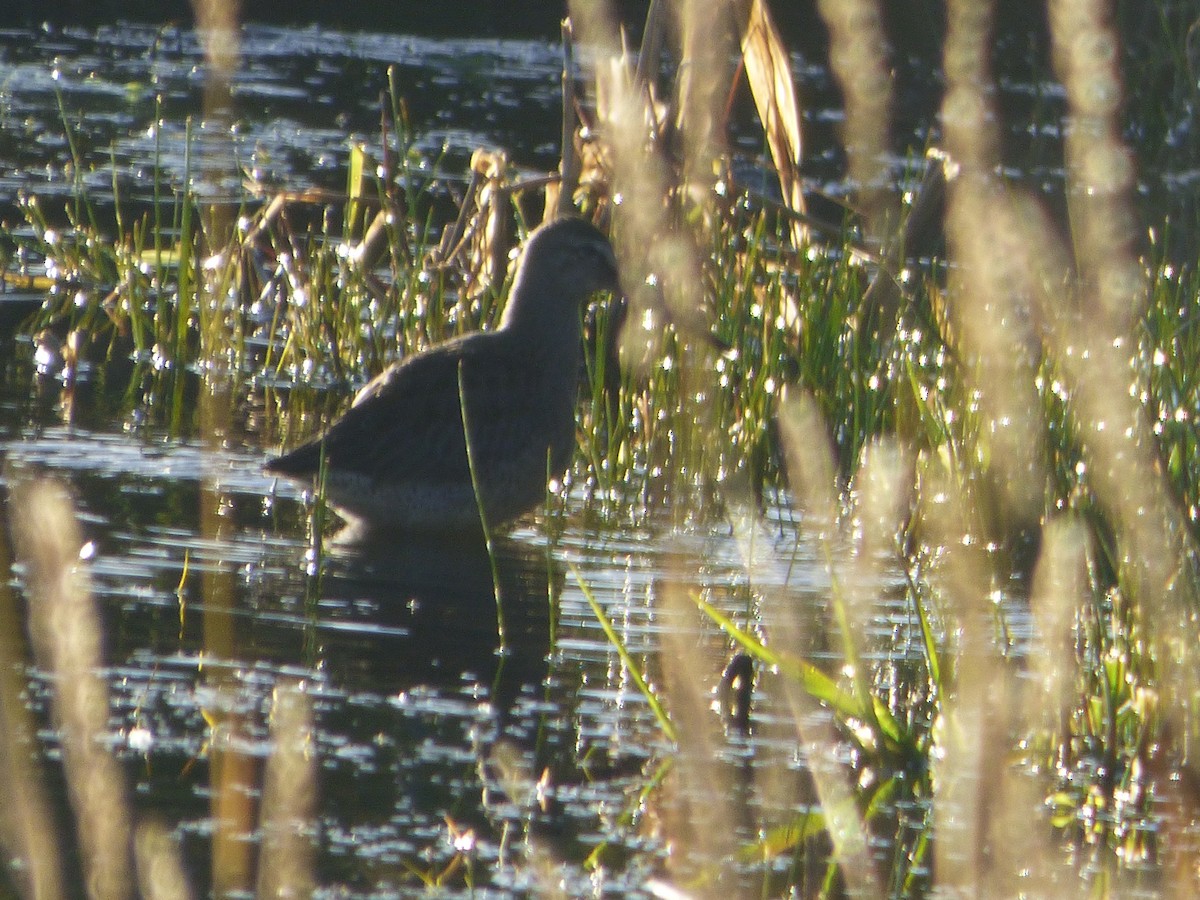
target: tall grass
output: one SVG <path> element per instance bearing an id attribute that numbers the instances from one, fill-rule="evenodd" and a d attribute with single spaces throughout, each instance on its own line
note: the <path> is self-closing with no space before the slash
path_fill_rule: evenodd
<path id="1" fill-rule="evenodd" d="M 1187 894 L 1198 875 L 1188 830 L 1200 796 L 1189 752 L 1196 722 L 1196 417 L 1200 283 L 1167 261 L 1164 238 L 1142 251 L 1133 206 L 1135 160 L 1123 140 L 1120 37 L 1102 0 L 1057 0 L 1049 6 L 1054 68 L 1065 91 L 1069 222 L 1056 224 L 1038 196 L 1000 178 L 1001 121 L 990 64 L 994 7 L 984 0 L 948 0 L 940 147 L 923 190 L 945 190 L 945 266 L 921 268 L 913 252 L 924 194 L 902 209 L 887 160 L 892 97 L 881 3 L 820 3 L 831 38 L 831 66 L 845 101 L 845 142 L 858 212 L 845 223 L 815 223 L 803 203 L 800 122 L 787 55 L 766 6 L 693 2 L 651 5 L 644 56 L 635 59 L 604 4 L 575 3 L 571 34 L 592 48 L 595 119 L 580 128 L 569 105 L 564 128 L 582 152 L 565 160 L 558 203 L 544 181 L 517 183 L 503 155 L 478 153 L 457 220 L 435 230 L 439 164 L 416 157 L 397 96 L 379 147 L 357 149 L 344 198 L 281 195 L 223 220 L 183 190 L 165 242 L 159 207 L 106 241 L 79 196 L 63 232 L 27 197 L 25 213 L 57 285 L 36 327 L 85 332 L 108 353 L 131 353 L 153 372 L 195 368 L 206 377 L 205 430 L 220 430 L 238 396 L 261 390 L 282 442 L 313 431 L 336 404 L 303 388 L 360 383 L 399 355 L 493 321 L 504 291 L 512 221 L 529 228 L 540 211 L 573 202 L 612 226 L 630 306 L 598 318 L 572 481 L 588 484 L 593 527 L 668 520 L 681 527 L 728 527 L 758 599 L 738 621 L 689 592 L 688 559 L 665 578 L 663 676 L 657 688 L 621 653 L 679 753 L 644 786 L 674 811 L 660 893 L 756 889 L 762 895 L 899 896 L 925 892 L 1063 894 L 1062 847 L 1082 848 L 1079 889 L 1120 897 L 1142 860 L 1160 859 L 1165 893 Z M 778 695 L 810 777 L 800 786 L 773 771 L 751 772 L 749 791 L 711 761 L 725 739 L 711 714 L 707 678 L 688 651 L 706 620 L 757 663 L 756 693 Z M 312 881 L 304 821 L 313 811 L 312 780 L 274 768 L 266 778 L 293 798 L 273 809 L 262 859 L 289 861 L 257 880 L 261 890 L 307 890 Z M 724 97 L 736 76 L 748 79 L 781 190 L 776 202 L 748 195 L 733 181 L 724 144 Z M 256 811 L 235 806 L 253 772 L 236 753 L 237 721 L 216 722 L 218 777 L 228 776 L 217 854 L 233 888 L 254 881 L 242 839 Z M 886 571 L 902 571 L 923 654 L 902 685 L 889 678 L 888 648 L 867 640 L 871 603 Z M 822 550 L 831 588 L 826 607 L 800 609 L 778 589 L 789 562 L 767 512 L 777 496 Z M 1030 605 L 1036 630 L 1026 657 L 1013 659 L 1001 607 L 1014 596 Z M 304 699 L 289 693 L 278 706 L 293 759 L 304 757 Z M 45 835 L 35 790 L 20 806 L 22 859 Z M 834 634 L 834 664 L 817 665 L 805 634 Z M 63 561 L 30 571 L 32 593 L 62 577 Z M 781 810 L 756 808 L 745 799 L 787 785 Z M 180 379 L 154 382 L 180 408 Z M 229 622 L 213 609 L 212 646 Z M 143 828 L 137 850 L 161 843 Z M 31 860 L 31 880 L 55 877 Z"/>
<path id="2" fill-rule="evenodd" d="M 948 3 L 944 127 L 948 182 L 945 226 L 951 275 L 944 288 L 930 283 L 903 291 L 896 329 L 852 330 L 856 317 L 869 320 L 861 271 L 827 294 L 802 264 L 798 284 L 781 277 L 742 277 L 756 253 L 710 254 L 705 236 L 721 193 L 713 181 L 697 186 L 687 154 L 704 153 L 714 110 L 656 113 L 609 20 L 588 3 L 573 9 L 583 38 L 608 49 L 597 64 L 602 118 L 613 149 L 613 191 L 627 200 L 613 212 L 630 270 L 654 272 L 663 296 L 641 301 L 684 323 L 716 285 L 717 324 L 740 286 L 789 301 L 798 314 L 762 317 L 772 339 L 734 341 L 737 354 L 769 347 L 771 362 L 788 361 L 799 370 L 760 384 L 799 386 L 799 403 L 740 387 L 747 414 L 722 421 L 736 435 L 749 422 L 778 422 L 787 454 L 785 472 L 808 529 L 858 548 L 847 560 L 831 549 L 828 562 L 835 585 L 872 583 L 848 574 L 886 547 L 917 577 L 910 600 L 924 624 L 937 616 L 953 624 L 940 634 L 925 626 L 931 717 L 903 736 L 861 703 L 872 681 L 863 668 L 864 603 L 836 594 L 829 599 L 841 634 L 847 696 L 819 693 L 863 747 L 921 747 L 931 774 L 901 788 L 931 803 L 931 827 L 908 846 L 911 874 L 887 879 L 893 890 L 933 884 L 948 890 L 1047 891 L 1054 858 L 1029 824 L 1090 823 L 1082 838 L 1114 847 L 1127 859 L 1145 857 L 1145 831 L 1132 823 L 1151 814 L 1146 756 L 1165 752 L 1149 735 L 1176 737 L 1166 769 L 1187 768 L 1184 735 L 1193 716 L 1195 582 L 1193 537 L 1162 461 L 1182 458 L 1144 410 L 1155 372 L 1180 349 L 1138 352 L 1146 326 L 1176 314 L 1152 307 L 1163 286 L 1153 287 L 1135 251 L 1131 155 L 1121 141 L 1119 40 L 1100 3 L 1054 3 L 1051 20 L 1055 67 L 1067 91 L 1070 233 L 1061 235 L 1036 198 L 999 179 L 999 119 L 989 67 L 992 6 L 964 0 Z M 845 141 L 862 194 L 865 228 L 883 248 L 901 235 L 890 215 L 880 165 L 887 138 L 887 85 L 878 6 L 869 2 L 821 7 L 831 32 L 833 67 L 846 102 Z M 860 896 L 884 891 L 864 836 L 887 822 L 861 790 L 846 793 L 851 772 L 829 767 L 842 737 L 814 731 L 800 703 L 794 717 L 826 816 L 841 888 Z M 995 632 L 996 597 L 1024 580 L 1033 567 L 1040 642 L 1033 648 L 1044 691 L 1027 695 Z M 1077 780 L 1083 758 L 1103 747 L 1106 780 L 1089 782 L 1073 819 L 1058 806 L 1053 822 L 1038 800 Z M 775 667 L 807 620 L 766 606 L 758 623 L 767 640 L 753 652 Z M 680 353 L 685 400 L 721 394 L 726 370 Z M 762 528 L 738 479 L 725 478 L 721 494 L 736 529 Z M 1050 756 L 1026 758 L 1056 776 L 1039 781 L 1010 766 L 1008 750 L 1029 738 Z M 672 121 L 683 130 L 681 162 L 663 155 L 651 129 L 656 121 Z M 707 410 L 692 406 L 680 425 L 721 436 Z M 721 479 L 712 452 L 678 461 Z M 752 326 L 769 304 L 757 302 L 729 319 Z M 680 25 L 681 71 L 688 66 L 686 12 Z M 1062 653 L 1071 620 L 1079 650 Z M 685 693 L 667 707 L 697 708 Z M 845 455 L 829 454 L 823 434 Z M 899 764 L 878 756 L 884 773 Z"/>

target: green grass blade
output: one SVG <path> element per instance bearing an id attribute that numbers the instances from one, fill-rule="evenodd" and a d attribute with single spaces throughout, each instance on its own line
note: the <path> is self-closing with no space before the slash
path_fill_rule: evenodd
<path id="1" fill-rule="evenodd" d="M 611 624 L 606 615 L 590 588 L 585 582 L 577 566 L 572 562 L 568 561 L 567 565 L 601 626 L 607 638 L 616 651 L 623 664 L 630 673 L 638 690 L 646 699 L 666 737 L 673 742 L 678 741 L 678 733 L 666 710 L 646 681 Z"/>

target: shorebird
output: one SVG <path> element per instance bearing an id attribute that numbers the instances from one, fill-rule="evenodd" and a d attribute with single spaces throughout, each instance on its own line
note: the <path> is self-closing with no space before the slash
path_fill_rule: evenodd
<path id="1" fill-rule="evenodd" d="M 391 365 L 359 391 L 348 411 L 321 436 L 265 464 L 266 472 L 312 484 L 318 476 L 324 458 L 326 499 L 353 525 L 419 531 L 478 529 L 482 517 L 489 529 L 509 522 L 543 502 L 549 479 L 563 474 L 575 449 L 575 410 L 582 350 L 581 315 L 584 303 L 598 291 L 618 289 L 616 260 L 609 240 L 594 226 L 578 218 L 563 218 L 531 231 L 518 261 L 512 288 L 497 328 L 460 336 Z"/>

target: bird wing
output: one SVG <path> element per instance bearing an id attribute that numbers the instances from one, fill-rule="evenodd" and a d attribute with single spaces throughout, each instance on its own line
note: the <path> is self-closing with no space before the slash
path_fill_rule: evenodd
<path id="1" fill-rule="evenodd" d="M 313 475 L 319 470 L 322 444 L 329 467 L 391 481 L 437 481 L 467 478 L 468 471 L 461 425 L 459 378 L 460 365 L 469 375 L 481 346 L 477 334 L 455 339 L 390 366 L 360 390 L 348 411 L 322 436 L 273 461 L 269 468 L 284 475 Z"/>

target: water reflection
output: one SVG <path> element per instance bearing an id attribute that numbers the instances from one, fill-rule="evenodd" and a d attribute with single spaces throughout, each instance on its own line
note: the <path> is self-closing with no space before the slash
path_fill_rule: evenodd
<path id="1" fill-rule="evenodd" d="M 437 875 L 460 858 L 454 834 L 473 833 L 473 863 L 490 888 L 527 894 L 535 866 L 507 864 L 507 834 L 527 834 L 549 861 L 569 872 L 568 896 L 585 894 L 588 869 L 581 862 L 603 840 L 613 853 L 605 879 L 610 894 L 622 894 L 645 879 L 638 851 L 658 838 L 636 828 L 612 825 L 643 786 L 654 760 L 669 751 L 660 727 L 597 623 L 584 583 L 634 659 L 659 684 L 688 682 L 700 726 L 713 725 L 707 693 L 727 661 L 728 641 L 695 607 L 693 596 L 702 596 L 733 617 L 755 603 L 739 548 L 724 531 L 589 528 L 574 496 L 560 522 L 528 525 L 497 541 L 491 559 L 481 542 L 362 536 L 331 543 L 318 578 L 304 571 L 306 509 L 295 493 L 273 495 L 259 468 L 263 454 L 235 427 L 208 447 L 146 428 L 131 435 L 60 426 L 17 430 L 7 448 L 10 466 L 55 472 L 74 483 L 85 530 L 97 548 L 90 564 L 110 656 L 103 674 L 113 700 L 111 743 L 125 762 L 137 814 L 156 812 L 180 841 L 190 881 L 201 891 L 246 890 L 261 843 L 265 771 L 277 750 L 272 725 L 280 693 L 298 683 L 311 700 L 317 829 L 316 880 L 351 897 L 417 886 L 416 870 Z M 654 807 L 653 821 L 676 821 L 675 807 L 708 809 L 718 773 L 731 792 L 724 826 L 731 839 L 751 835 L 746 806 L 768 822 L 787 822 L 806 785 L 786 704 L 767 690 L 755 697 L 752 734 L 727 738 L 713 730 L 702 761 Z M 789 562 L 755 576 L 756 591 L 773 584 L 797 605 L 817 605 L 830 589 L 812 549 L 783 526 L 767 542 Z M 35 671 L 29 693 L 32 711 L 44 716 L 53 682 Z M 896 627 L 904 612 L 881 597 L 879 628 Z M 692 667 L 669 679 L 659 661 L 662 651 Z M 80 420 L 95 417 L 96 392 L 83 391 Z M 785 774 L 771 780 L 755 773 L 768 762 Z M 44 730 L 47 757 L 57 753 L 57 736 Z"/>
<path id="2" fill-rule="evenodd" d="M 242 117 L 234 129 L 217 132 L 201 115 L 204 64 L 195 32 L 125 23 L 95 31 L 0 30 L 0 80 L 4 85 L 4 115 L 0 120 L 0 212 L 7 214 L 19 190 L 35 193 L 43 200 L 71 195 L 74 165 L 58 98 L 85 159 L 78 178 L 100 205 L 113 196 L 114 176 L 123 201 L 149 202 L 156 181 L 179 188 L 196 177 L 192 140 L 216 141 L 236 147 L 238 165 L 228 173 L 232 183 L 212 187 L 239 187 L 241 170 L 257 181 L 298 189 L 312 185 L 335 189 L 345 185 L 344 166 L 350 144 L 360 140 L 376 146 L 381 99 L 389 91 L 388 68 L 392 66 L 399 95 L 404 101 L 419 153 L 447 163 L 447 172 L 462 171 L 476 147 L 503 144 L 527 165 L 551 166 L 558 158 L 561 50 L 543 41 L 478 39 L 436 40 L 404 35 L 346 33 L 323 28 L 285 29 L 249 24 L 240 33 L 243 61 L 231 87 Z"/>
<path id="3" fill-rule="evenodd" d="M 337 643 L 328 645 L 325 664 L 336 683 L 398 693 L 414 685 L 456 686 L 468 680 L 489 687 L 493 709 L 504 718 L 523 688 L 539 685 L 547 678 L 551 633 L 551 598 L 561 590 L 562 573 L 552 559 L 528 544 L 500 538 L 490 556 L 482 538 L 449 539 L 358 534 L 335 543 L 319 587 L 323 603 L 368 613 L 363 628 L 343 634 Z"/>

